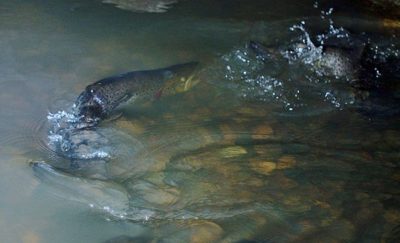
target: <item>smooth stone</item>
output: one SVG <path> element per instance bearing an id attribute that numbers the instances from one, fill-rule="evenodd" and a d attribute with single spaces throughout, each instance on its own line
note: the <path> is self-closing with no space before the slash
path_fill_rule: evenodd
<path id="1" fill-rule="evenodd" d="M 190 227 L 191 233 L 190 242 L 193 243 L 202 243 L 215 242 L 219 240 L 222 236 L 224 231 L 223 230 L 219 225 L 210 221 L 199 221 L 201 222 L 197 222 Z"/>
<path id="2" fill-rule="evenodd" d="M 251 213 L 253 214 L 243 215 L 231 220 L 227 225 L 223 225 L 227 233 L 223 236 L 225 237 L 219 242 L 224 243 L 240 242 L 244 241 L 245 242 L 249 240 L 253 240 L 255 236 L 259 233 L 269 229 L 265 228 L 267 224 L 271 221 L 276 220 L 272 217 L 268 219 L 264 216 L 256 213 Z"/>
<path id="3" fill-rule="evenodd" d="M 275 162 L 267 161 L 260 161 L 256 160 L 254 161 L 250 161 L 251 168 L 256 172 L 265 175 L 270 175 L 276 168 L 277 170 L 277 165 Z"/>
<path id="4" fill-rule="evenodd" d="M 200 243 L 219 242 L 224 232 L 222 228 L 217 224 L 213 222 L 204 220 L 189 220 L 183 222 L 179 225 L 175 225 L 169 224 L 159 237 L 161 240 L 156 242 L 171 243 L 181 242 L 196 243 Z"/>
<path id="5" fill-rule="evenodd" d="M 292 242 L 327 242 L 331 243 L 348 242 L 353 242 L 354 240 L 355 227 L 351 222 L 342 219 L 338 220 L 333 219 L 326 227 L 320 227 L 323 225 L 314 225 L 309 221 L 302 222 L 303 227 L 301 234 L 295 236 L 289 241 Z"/>
<path id="6" fill-rule="evenodd" d="M 269 125 L 265 124 L 257 126 L 254 130 L 253 128 L 253 132 L 251 136 L 251 137 L 256 140 L 259 139 L 267 139 L 272 137 L 273 133 L 273 129 Z"/>
<path id="7" fill-rule="evenodd" d="M 198 147 L 204 147 L 211 144 L 215 143 L 221 140 L 221 136 L 219 135 L 218 135 L 212 131 L 205 128 L 199 127 L 196 131 L 196 136 L 201 139 L 201 144 L 198 145 Z"/>
<path id="8" fill-rule="evenodd" d="M 238 137 L 238 132 L 233 129 L 230 125 L 226 124 L 221 124 L 219 127 L 220 130 L 223 137 L 223 141 L 226 143 L 231 144 L 233 144 Z"/>
<path id="9" fill-rule="evenodd" d="M 284 189 L 288 190 L 298 186 L 298 183 L 282 174 L 283 173 L 276 173 L 275 176 L 274 175 L 271 181 L 270 179 L 271 184 L 278 188 Z"/>
<path id="10" fill-rule="evenodd" d="M 387 222 L 394 224 L 399 224 L 400 222 L 400 211 L 395 209 L 391 209 L 387 210 L 384 214 L 384 217 Z"/>
<path id="11" fill-rule="evenodd" d="M 395 19 L 383 19 L 383 22 L 382 23 L 384 27 L 391 28 L 400 28 L 400 21 Z"/>
<path id="12" fill-rule="evenodd" d="M 278 160 L 276 168 L 279 169 L 285 169 L 294 167 L 296 163 L 296 160 L 294 156 L 286 155 L 281 157 Z"/>
<path id="13" fill-rule="evenodd" d="M 116 122 L 116 126 L 123 129 L 136 136 L 142 135 L 144 133 L 145 129 L 145 128 L 139 121 L 135 121 L 121 120 L 117 120 Z"/>
<path id="14" fill-rule="evenodd" d="M 288 211 L 299 213 L 302 213 L 310 210 L 311 209 L 311 205 L 309 204 L 307 200 L 303 200 L 300 196 L 291 196 L 284 198 L 283 201 L 282 201 Z"/>
<path id="15" fill-rule="evenodd" d="M 254 145 L 253 148 L 258 155 L 266 156 L 271 157 L 276 157 L 281 156 L 282 152 L 282 150 L 281 146 L 271 145 Z"/>
<path id="16" fill-rule="evenodd" d="M 179 200 L 180 191 L 173 187 L 165 185 L 162 187 L 157 186 L 149 182 L 141 180 L 143 181 L 128 182 L 128 187 L 134 197 L 140 197 L 144 200 L 154 205 L 161 206 L 169 206 L 174 204 Z"/>
<path id="17" fill-rule="evenodd" d="M 247 150 L 243 147 L 239 146 L 229 146 L 231 147 L 226 147 L 218 151 L 219 156 L 223 157 L 224 158 L 230 158 L 237 157 L 242 155 L 247 154 Z"/>

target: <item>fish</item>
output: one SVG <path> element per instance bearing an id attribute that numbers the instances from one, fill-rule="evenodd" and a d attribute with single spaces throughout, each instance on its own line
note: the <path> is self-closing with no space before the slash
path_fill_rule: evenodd
<path id="1" fill-rule="evenodd" d="M 324 45 L 322 51 L 321 55 L 317 59 L 312 62 L 312 65 L 319 70 L 319 72 L 327 76 L 332 76 L 340 78 L 345 78 L 351 80 L 355 79 L 355 76 L 358 72 L 359 68 L 359 64 L 364 46 L 360 47 L 361 51 L 360 51 L 355 55 L 355 51 L 346 49 L 341 46 L 329 45 Z M 255 53 L 256 57 L 265 63 L 271 60 L 276 60 L 282 55 L 279 50 L 280 48 L 276 47 L 272 47 L 266 46 L 256 41 L 250 41 L 248 45 L 250 49 Z M 307 49 L 306 44 L 302 43 L 294 43 L 292 48 L 297 49 Z"/>
<path id="2" fill-rule="evenodd" d="M 126 189 L 122 186 L 116 183 L 109 181 L 93 179 L 88 179 L 76 176 L 57 170 L 47 163 L 42 161 L 36 161 L 30 163 L 36 177 L 51 187 L 50 191 L 63 199 L 76 202 L 80 204 L 83 204 L 98 211 L 106 213 L 108 215 L 112 215 L 118 218 L 124 218 L 129 210 L 129 195 Z"/>
<path id="3" fill-rule="evenodd" d="M 172 5 L 178 2 L 177 0 L 102 0 L 103 3 L 115 5 L 117 8 L 134 12 L 138 12 L 159 13 L 163 13 L 167 11 L 171 6 Z"/>
<path id="4" fill-rule="evenodd" d="M 158 69 L 146 70 L 129 72 L 99 80 L 87 86 L 83 92 L 78 97 L 74 105 L 77 115 L 82 118 L 83 122 L 90 124 L 96 124 L 103 119 L 108 117 L 112 111 L 116 109 L 119 105 L 128 101 L 133 101 L 138 98 L 159 98 L 160 96 L 182 92 L 187 90 L 188 83 L 192 83 L 193 79 L 193 73 L 198 65 L 198 62 L 189 62 Z"/>

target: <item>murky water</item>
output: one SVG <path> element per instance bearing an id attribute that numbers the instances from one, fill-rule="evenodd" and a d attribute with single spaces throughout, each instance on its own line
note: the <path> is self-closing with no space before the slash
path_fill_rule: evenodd
<path id="1" fill-rule="evenodd" d="M 341 27 L 372 43 L 370 47 L 378 58 L 397 57 L 398 44 L 397 30 L 386 26 L 383 21 L 361 13 L 355 15 L 351 4 L 307 1 L 217 1 L 180 1 L 163 14 L 151 14 L 118 9 L 101 1 L 53 1 L 31 0 L 0 4 L 0 227 L 0 242 L 248 242 L 396 242 L 400 236 L 400 194 L 398 83 L 372 93 L 353 85 L 353 73 L 332 71 L 319 44 L 323 41 L 328 42 L 326 35 L 345 35 Z M 162 67 L 196 60 L 201 64 L 195 74 L 198 84 L 184 92 L 155 99 L 145 99 L 119 107 L 117 116 L 103 122 L 94 130 L 71 134 L 69 142 L 85 138 L 88 144 L 73 153 L 54 153 L 54 127 L 60 120 L 53 117 L 69 111 L 76 98 L 87 85 L 102 78 L 129 71 Z M 255 52 L 249 44 L 252 40 L 267 48 L 266 55 Z M 45 161 L 32 169 L 29 162 Z M 51 165 L 56 169 L 47 171 L 47 165 Z"/>

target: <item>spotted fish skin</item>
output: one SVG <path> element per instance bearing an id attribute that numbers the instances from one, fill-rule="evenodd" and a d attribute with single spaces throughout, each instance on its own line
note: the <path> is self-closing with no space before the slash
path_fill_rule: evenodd
<path id="1" fill-rule="evenodd" d="M 167 83 L 173 82 L 174 80 L 178 81 L 182 78 L 190 76 L 193 72 L 198 64 L 197 62 L 191 62 L 189 63 L 179 64 L 159 69 L 136 71 L 126 73 L 102 79 L 92 84 L 88 85 L 82 93 L 78 97 L 75 103 L 76 112 L 80 116 L 88 123 L 95 123 L 105 118 L 117 107 L 122 103 L 135 98 L 158 97 L 163 93 L 168 93 L 168 87 Z"/>

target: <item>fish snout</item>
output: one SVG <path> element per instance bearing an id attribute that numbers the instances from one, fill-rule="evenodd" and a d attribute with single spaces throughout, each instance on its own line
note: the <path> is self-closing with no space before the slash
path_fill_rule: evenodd
<path id="1" fill-rule="evenodd" d="M 79 95 L 76 101 L 74 106 L 76 111 L 75 111 L 78 116 L 81 117 L 82 122 L 90 124 L 91 123 L 96 123 L 99 119 L 103 117 L 104 110 L 102 106 L 98 101 L 98 97 L 93 93 L 91 89 L 87 89 Z"/>
<path id="2" fill-rule="evenodd" d="M 89 124 L 93 123 L 97 123 L 103 115 L 102 116 L 103 111 L 101 106 L 97 105 L 84 105 L 80 107 L 79 106 L 77 112 L 79 117 L 81 118 L 82 122 Z"/>

